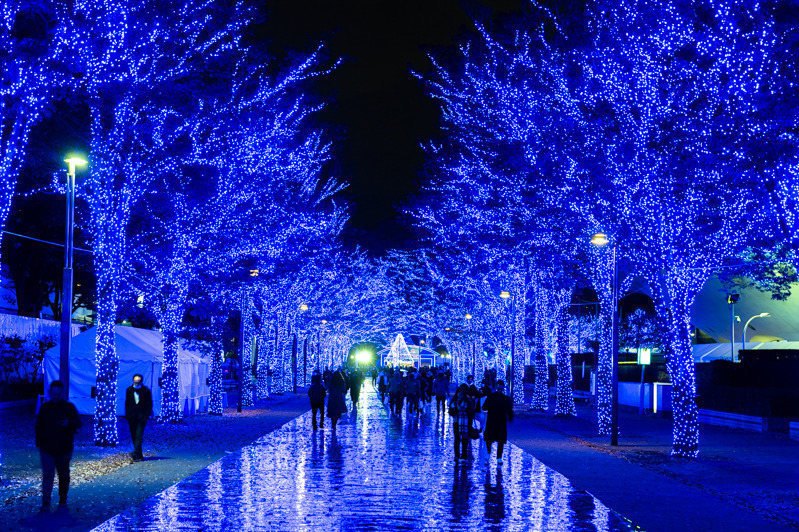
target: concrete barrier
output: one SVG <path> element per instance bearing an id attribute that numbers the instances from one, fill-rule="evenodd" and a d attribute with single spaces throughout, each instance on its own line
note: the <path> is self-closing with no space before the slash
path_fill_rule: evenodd
<path id="1" fill-rule="evenodd" d="M 0 410 L 15 408 L 25 407 L 30 406 L 36 404 L 37 399 L 27 399 L 25 400 L 16 401 L 10 402 L 6 402 L 0 403 Z"/>
<path id="2" fill-rule="evenodd" d="M 754 416 L 709 410 L 699 409 L 699 424 L 706 424 L 736 428 L 758 432 L 765 432 L 767 429 L 767 418 Z"/>
<path id="3" fill-rule="evenodd" d="M 799 422 L 789 422 L 789 434 L 790 438 L 794 439 L 799 440 Z"/>

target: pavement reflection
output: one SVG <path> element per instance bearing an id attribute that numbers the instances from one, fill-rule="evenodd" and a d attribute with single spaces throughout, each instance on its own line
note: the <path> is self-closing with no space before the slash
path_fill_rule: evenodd
<path id="1" fill-rule="evenodd" d="M 359 531 L 386 530 L 588 531 L 605 532 L 640 530 L 587 493 L 574 490 L 569 480 L 512 444 L 506 447 L 504 464 L 485 463 L 481 440 L 472 442 L 472 460 L 455 463 L 450 419 L 436 418 L 435 406 L 420 415 L 392 416 L 366 383 L 357 414 L 350 414 L 334 433 L 329 427 L 314 433 L 309 412 L 240 450 L 223 458 L 204 469 L 95 528 L 97 532 L 194 530 L 213 531 L 284 530 L 288 531 L 335 530 Z"/>

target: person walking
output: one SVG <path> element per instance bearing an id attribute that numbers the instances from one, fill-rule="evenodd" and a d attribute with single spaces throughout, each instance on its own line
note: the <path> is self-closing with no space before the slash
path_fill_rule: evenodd
<path id="1" fill-rule="evenodd" d="M 346 382 L 342 368 L 331 374 L 329 389 L 327 411 L 327 415 L 331 420 L 333 430 L 336 430 L 337 423 L 341 416 L 347 412 L 347 409 L 344 396 L 346 392 Z"/>
<path id="2" fill-rule="evenodd" d="M 42 468 L 42 504 L 41 509 L 44 513 L 50 510 L 52 492 L 56 470 L 59 478 L 59 508 L 66 508 L 70 479 L 70 463 L 74 448 L 74 435 L 82 424 L 76 408 L 72 403 L 65 400 L 64 387 L 61 381 L 53 380 L 49 388 L 49 399 L 40 407 L 35 426 L 35 444 L 39 449 Z"/>
<path id="3" fill-rule="evenodd" d="M 453 427 L 454 433 L 455 459 L 467 460 L 470 439 L 469 432 L 474 415 L 474 406 L 472 401 L 468 395 L 468 385 L 462 384 L 457 388 L 455 398 L 450 402 L 449 409 L 449 413 L 454 417 Z"/>
<path id="4" fill-rule="evenodd" d="M 350 373 L 349 382 L 349 386 L 352 404 L 352 411 L 356 413 L 356 408 L 358 403 L 362 385 L 364 380 L 364 376 L 362 372 L 357 369 Z"/>
<path id="5" fill-rule="evenodd" d="M 486 422 L 483 437 L 486 444 L 487 455 L 486 462 L 490 459 L 493 443 L 497 442 L 497 464 L 503 464 L 503 457 L 504 446 L 507 441 L 507 426 L 508 422 L 513 420 L 514 412 L 511 398 L 504 394 L 504 381 L 500 380 L 496 384 L 496 390 L 486 398 L 483 407 L 486 414 Z"/>
<path id="6" fill-rule="evenodd" d="M 376 389 L 377 380 L 378 376 L 378 371 L 376 367 L 374 367 L 370 370 L 371 380 L 371 381 L 373 389 Z"/>
<path id="7" fill-rule="evenodd" d="M 407 397 L 408 411 L 409 414 L 413 413 L 418 414 L 419 412 L 419 402 L 421 390 L 420 379 L 416 374 L 416 372 L 409 372 L 406 384 L 405 393 Z"/>
<path id="8" fill-rule="evenodd" d="M 405 389 L 405 382 L 403 378 L 402 373 L 399 369 L 395 369 L 394 373 L 389 382 L 390 409 L 392 414 L 401 414 Z"/>
<path id="9" fill-rule="evenodd" d="M 447 401 L 450 398 L 449 385 L 445 376 L 443 373 L 439 372 L 433 383 L 433 393 L 436 397 L 437 415 L 437 419 L 439 414 L 443 415 L 442 410 L 446 409 Z"/>
<path id="10" fill-rule="evenodd" d="M 380 396 L 381 403 L 385 404 L 385 399 L 388 392 L 389 377 L 386 369 L 384 368 L 380 373 L 378 379 L 378 392 Z"/>
<path id="11" fill-rule="evenodd" d="M 133 376 L 133 384 L 127 388 L 126 392 L 125 407 L 125 417 L 128 422 L 129 427 L 134 448 L 132 455 L 133 461 L 141 461 L 144 459 L 142 450 L 143 436 L 145 426 L 152 412 L 153 407 L 152 396 L 150 389 L 143 385 L 143 377 L 140 373 Z"/>
<path id="12" fill-rule="evenodd" d="M 311 404 L 312 412 L 312 422 L 313 430 L 317 430 L 317 422 L 316 417 L 318 412 L 320 413 L 319 420 L 319 427 L 324 428 L 325 405 L 324 400 L 326 396 L 326 392 L 324 387 L 321 383 L 321 375 L 317 373 L 312 376 L 312 382 L 307 393 Z"/>

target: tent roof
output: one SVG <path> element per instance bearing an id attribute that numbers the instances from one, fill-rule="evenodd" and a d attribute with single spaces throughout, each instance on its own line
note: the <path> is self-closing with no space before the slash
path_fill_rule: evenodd
<path id="1" fill-rule="evenodd" d="M 163 358 L 163 335 L 160 331 L 156 331 L 116 325 L 115 332 L 116 350 L 120 360 L 133 361 L 148 361 L 161 362 Z M 95 359 L 96 339 L 96 329 L 93 327 L 71 338 L 70 359 Z M 179 359 L 184 360 L 199 359 L 204 361 L 206 357 L 194 350 L 187 350 L 182 340 L 179 352 Z M 45 358 L 60 356 L 60 349 L 58 345 L 45 352 Z"/>
<path id="2" fill-rule="evenodd" d="M 719 359 L 730 360 L 731 356 L 731 351 L 730 342 L 725 343 L 699 344 L 693 346 L 694 361 L 698 363 L 703 362 L 708 362 Z M 799 342 L 746 342 L 746 350 L 799 350 Z M 735 343 L 734 348 L 736 362 L 738 359 L 738 352 L 741 348 L 741 343 Z"/>

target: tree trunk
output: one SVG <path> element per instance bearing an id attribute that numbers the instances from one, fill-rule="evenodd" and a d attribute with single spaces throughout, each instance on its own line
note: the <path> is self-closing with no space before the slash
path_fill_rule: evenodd
<path id="1" fill-rule="evenodd" d="M 94 419 L 94 445 L 115 447 L 118 443 L 116 401 L 117 396 L 119 361 L 115 346 L 116 294 L 116 290 L 107 288 L 101 292 L 98 308 L 96 332 L 96 352 L 95 357 L 97 370 L 96 383 L 96 407 Z M 102 274 L 102 278 L 97 281 L 105 281 L 101 286 L 109 282 L 106 278 L 111 276 L 111 272 Z"/>
<path id="2" fill-rule="evenodd" d="M 173 320 L 168 319 L 162 322 L 164 337 L 162 376 L 161 388 L 162 392 L 161 399 L 161 410 L 160 417 L 161 421 L 174 423 L 179 422 L 182 418 L 182 410 L 180 402 L 178 367 L 179 338 L 171 326 L 166 325 L 167 322 L 173 322 Z"/>
<path id="3" fill-rule="evenodd" d="M 611 328 L 612 324 L 612 309 L 601 304 L 599 319 L 600 335 L 596 379 L 598 435 L 610 435 L 611 431 L 612 377 L 612 365 L 613 361 Z"/>
<path id="4" fill-rule="evenodd" d="M 569 351 L 568 330 L 568 307 L 572 294 L 572 289 L 562 289 L 555 292 L 555 306 L 557 341 L 557 351 L 556 358 L 557 368 L 556 401 L 555 414 L 572 416 L 576 414 L 576 409 L 575 405 L 571 355 Z"/>

